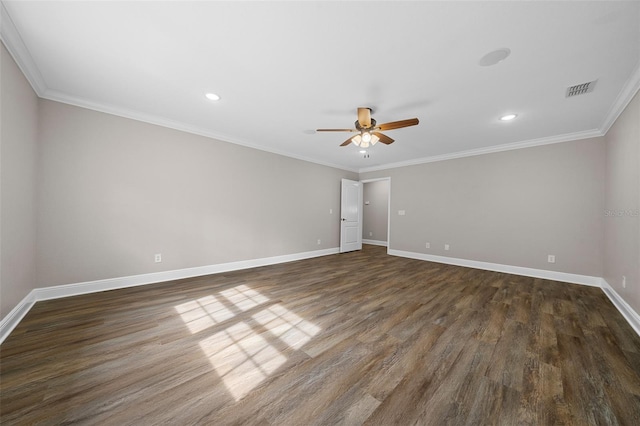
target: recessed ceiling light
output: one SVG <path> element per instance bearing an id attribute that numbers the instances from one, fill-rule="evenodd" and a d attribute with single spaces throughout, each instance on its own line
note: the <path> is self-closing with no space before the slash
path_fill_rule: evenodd
<path id="1" fill-rule="evenodd" d="M 516 118 L 517 116 L 517 114 L 506 114 L 508 115 L 501 116 L 500 119 L 502 121 L 510 121 Z"/>
<path id="2" fill-rule="evenodd" d="M 214 93 L 208 93 L 205 95 L 207 99 L 214 101 L 220 100 L 220 96 Z"/>
<path id="3" fill-rule="evenodd" d="M 361 150 L 359 152 L 362 154 L 364 154 L 368 151 L 364 150 Z"/>
<path id="4" fill-rule="evenodd" d="M 478 63 L 481 66 L 490 66 L 495 65 L 504 60 L 509 56 L 511 52 L 509 48 L 501 48 L 488 53 L 482 57 Z"/>

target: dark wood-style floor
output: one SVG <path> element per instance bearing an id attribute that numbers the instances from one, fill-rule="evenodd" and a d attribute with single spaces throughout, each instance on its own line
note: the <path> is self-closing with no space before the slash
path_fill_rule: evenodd
<path id="1" fill-rule="evenodd" d="M 254 269 L 37 303 L 1 347 L 1 424 L 262 424 L 267 425 L 358 424 L 382 425 L 507 424 L 640 425 L 640 340 L 600 289 L 388 256 L 382 247 L 366 246 L 362 251 Z"/>

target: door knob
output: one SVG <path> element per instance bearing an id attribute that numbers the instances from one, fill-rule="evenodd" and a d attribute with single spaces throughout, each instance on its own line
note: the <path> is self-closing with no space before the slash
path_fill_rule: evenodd
<path id="1" fill-rule="evenodd" d="M 345 221 L 346 221 L 346 218 L 343 218 L 340 220 Z"/>

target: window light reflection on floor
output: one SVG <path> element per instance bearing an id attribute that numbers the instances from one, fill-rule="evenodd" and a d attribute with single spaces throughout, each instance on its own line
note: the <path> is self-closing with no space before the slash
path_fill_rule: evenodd
<path id="1" fill-rule="evenodd" d="M 254 320 L 262 325 L 274 335 L 291 347 L 295 349 L 299 349 L 321 330 L 319 327 L 301 318 L 281 305 L 276 304 L 251 316 Z"/>
<path id="2" fill-rule="evenodd" d="M 200 342 L 200 346 L 217 373 L 222 379 L 225 385 L 236 400 L 240 399 L 280 366 L 285 363 L 287 358 L 271 345 L 261 336 L 257 334 L 244 322 L 240 322 Z"/>
<path id="3" fill-rule="evenodd" d="M 283 348 L 299 349 L 321 330 L 317 325 L 303 319 L 280 304 L 269 305 L 259 310 L 260 305 L 267 303 L 270 299 L 245 285 L 238 286 L 221 291 L 216 295 L 211 295 L 174 306 L 193 335 L 225 321 L 231 324 L 223 330 L 207 337 L 199 342 L 200 347 L 234 398 L 238 401 L 287 361 L 287 356 L 282 353 Z M 255 308 L 257 312 L 246 318 L 234 322 L 233 318 L 242 313 Z"/>
<path id="4" fill-rule="evenodd" d="M 204 297 L 175 306 L 176 310 L 188 327 L 192 334 L 199 332 L 214 325 L 230 319 L 236 315 L 232 310 L 246 311 L 270 300 L 258 292 L 249 288 L 245 285 L 241 285 L 220 292 L 218 297 L 211 295 Z"/>
<path id="5" fill-rule="evenodd" d="M 228 320 L 236 315 L 213 295 L 211 295 L 179 305 L 175 307 L 176 311 L 181 315 L 181 317 L 186 324 L 192 334 L 199 332 L 216 324 Z"/>

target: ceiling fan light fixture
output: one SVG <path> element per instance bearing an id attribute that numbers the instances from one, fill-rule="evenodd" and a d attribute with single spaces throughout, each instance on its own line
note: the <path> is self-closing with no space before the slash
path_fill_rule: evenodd
<path id="1" fill-rule="evenodd" d="M 350 137 L 340 144 L 341 148 L 352 144 L 361 148 L 367 148 L 380 142 L 388 146 L 395 141 L 379 131 L 399 129 L 419 124 L 418 118 L 414 118 L 385 123 L 381 124 L 377 124 L 375 119 L 370 117 L 371 108 L 358 108 L 358 120 L 355 121 L 354 128 L 329 128 L 317 129 L 316 132 L 358 132 L 355 136 Z"/>

